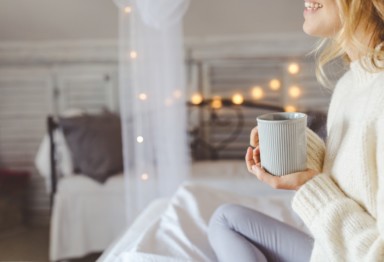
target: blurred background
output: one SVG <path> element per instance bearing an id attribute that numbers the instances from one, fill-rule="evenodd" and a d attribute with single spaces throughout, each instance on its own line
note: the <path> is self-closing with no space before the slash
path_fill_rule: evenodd
<path id="1" fill-rule="evenodd" d="M 118 61 L 117 57 L 119 12 L 112 0 L 1 0 L 0 5 L 0 208 L 0 261 L 21 260 L 48 261 L 52 238 L 61 237 L 49 233 L 52 217 L 49 182 L 43 171 L 36 169 L 36 159 L 43 141 L 47 136 L 47 115 L 61 115 L 73 108 L 95 113 L 105 110 L 118 114 L 119 109 L 118 92 Z M 227 0 L 191 0 L 189 8 L 184 19 L 185 62 L 188 81 L 187 99 L 197 100 L 201 97 L 238 98 L 280 106 L 288 111 L 303 111 L 312 110 L 326 112 L 331 94 L 316 82 L 312 57 L 307 56 L 317 39 L 307 37 L 302 31 L 303 15 L 303 1 Z M 94 261 L 108 244 L 102 243 L 97 249 L 73 255 L 64 253 L 61 258 L 72 261 Z M 44 166 L 49 171 L 50 166 Z"/>

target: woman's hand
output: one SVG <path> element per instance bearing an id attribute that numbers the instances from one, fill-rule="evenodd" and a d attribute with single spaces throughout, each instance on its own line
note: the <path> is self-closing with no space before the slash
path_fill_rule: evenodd
<path id="1" fill-rule="evenodd" d="M 304 184 L 315 176 L 319 174 L 316 170 L 308 169 L 306 171 L 298 172 L 283 176 L 274 176 L 265 171 L 261 166 L 260 161 L 260 151 L 258 145 L 258 141 L 257 128 L 254 133 L 254 128 L 251 133 L 251 145 L 257 145 L 255 149 L 248 147 L 245 159 L 247 166 L 249 172 L 253 174 L 261 181 L 267 184 L 276 189 L 297 190 Z M 257 144 L 252 142 L 256 142 L 257 140 Z"/>
<path id="2" fill-rule="evenodd" d="M 254 127 L 251 131 L 250 138 L 250 144 L 251 146 L 256 148 L 256 146 L 257 148 L 259 144 L 258 127 Z"/>

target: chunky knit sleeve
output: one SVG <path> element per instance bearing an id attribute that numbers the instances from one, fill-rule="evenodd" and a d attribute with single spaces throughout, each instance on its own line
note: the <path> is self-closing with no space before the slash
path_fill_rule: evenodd
<path id="1" fill-rule="evenodd" d="M 358 262 L 369 261 L 384 261 L 384 117 L 382 117 L 376 126 L 376 139 L 377 143 L 372 147 L 376 152 L 374 161 L 377 172 L 377 182 L 378 188 L 376 197 L 377 209 L 377 214 L 370 214 L 352 199 L 346 196 L 329 174 L 322 173 L 303 185 L 295 195 L 292 205 L 296 213 L 300 216 L 312 233 L 318 246 L 325 255 L 322 261 L 354 261 Z"/>
<path id="2" fill-rule="evenodd" d="M 377 222 L 378 229 L 380 233 L 381 238 L 381 242 L 384 242 L 384 116 L 379 123 L 377 128 L 378 140 L 377 156 L 378 170 L 378 186 L 377 209 L 377 218 L 378 224 Z M 384 251 L 382 255 L 383 261 L 384 259 Z M 381 244 L 384 245 L 384 243 Z"/>
<path id="3" fill-rule="evenodd" d="M 310 129 L 308 128 L 306 129 L 307 145 L 307 164 L 308 168 L 321 172 L 322 170 L 325 152 L 325 144 L 323 140 L 315 133 Z"/>

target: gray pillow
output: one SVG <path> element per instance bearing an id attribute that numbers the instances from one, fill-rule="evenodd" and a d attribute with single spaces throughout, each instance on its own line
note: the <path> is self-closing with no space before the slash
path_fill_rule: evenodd
<path id="1" fill-rule="evenodd" d="M 105 113 L 100 115 L 85 115 L 67 118 L 59 118 L 59 125 L 62 129 L 72 155 L 75 172 L 88 176 L 101 183 L 105 182 L 107 178 L 122 171 L 123 167 L 121 125 L 120 119 L 117 115 L 110 113 Z"/>

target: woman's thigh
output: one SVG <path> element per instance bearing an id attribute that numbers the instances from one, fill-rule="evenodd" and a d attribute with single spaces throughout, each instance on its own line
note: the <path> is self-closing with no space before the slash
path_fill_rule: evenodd
<path id="1" fill-rule="evenodd" d="M 296 262 L 309 261 L 313 246 L 313 239 L 303 232 L 297 229 L 259 212 L 242 206 L 231 204 L 225 204 L 217 209 L 211 219 L 209 227 L 209 240 L 216 254 L 220 261 L 292 261 Z"/>

